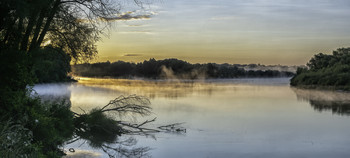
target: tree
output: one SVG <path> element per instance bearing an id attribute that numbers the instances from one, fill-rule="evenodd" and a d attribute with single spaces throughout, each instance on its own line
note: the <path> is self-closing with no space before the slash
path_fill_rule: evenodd
<path id="1" fill-rule="evenodd" d="M 308 69 L 302 68 L 298 68 L 297 73 L 291 80 L 291 86 L 314 87 L 321 87 L 335 89 L 349 90 L 350 88 L 350 48 L 340 48 L 334 51 L 333 51 L 332 55 L 329 55 L 321 53 L 317 54 L 313 57 L 310 60 L 307 64 Z"/>
<path id="2" fill-rule="evenodd" d="M 324 54 L 322 53 L 318 53 L 320 54 L 316 54 L 314 57 L 313 56 L 307 64 L 308 67 L 312 70 L 316 71 L 323 68 L 328 66 L 329 65 L 329 61 L 330 61 L 332 57 L 329 55 Z"/>
<path id="3" fill-rule="evenodd" d="M 4 47 L 27 52 L 30 52 L 48 43 L 52 43 L 53 46 L 60 48 L 70 55 L 75 61 L 92 59 L 97 54 L 95 43 L 99 38 L 100 34 L 108 30 L 110 19 L 115 18 L 116 14 L 120 12 L 121 4 L 119 3 L 112 3 L 112 1 L 106 0 L 5 0 L 0 2 L 1 14 L 0 35 L 1 47 Z M 134 1 L 138 4 L 142 3 L 139 1 Z"/>
<path id="4" fill-rule="evenodd" d="M 108 0 L 0 0 L 0 75 L 0 157 L 59 157 L 61 152 L 57 147 L 70 138 L 73 133 L 73 114 L 65 104 L 56 103 L 53 105 L 47 103 L 43 103 L 37 98 L 33 98 L 30 87 L 34 82 L 36 77 L 41 76 L 48 77 L 53 71 L 56 75 L 53 80 L 60 78 L 70 70 L 70 63 L 71 58 L 75 62 L 88 60 L 93 58 L 97 52 L 95 44 L 98 41 L 101 34 L 108 30 L 109 26 L 109 19 L 113 19 L 120 10 L 122 5 Z M 21 139 L 15 139 L 2 134 L 14 133 Z M 9 139 L 16 143 L 8 144 L 5 140 Z M 24 149 L 18 148 L 17 144 L 28 147 Z M 12 151 L 19 151 L 17 154 Z M 138 5 L 140 1 L 135 1 Z M 52 80 L 52 78 L 47 78 L 47 80 Z"/>

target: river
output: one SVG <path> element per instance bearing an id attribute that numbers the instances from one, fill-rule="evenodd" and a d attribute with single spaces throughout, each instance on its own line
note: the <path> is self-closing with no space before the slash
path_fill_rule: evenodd
<path id="1" fill-rule="evenodd" d="M 128 150 L 139 149 L 145 149 L 144 157 L 167 158 L 177 158 L 181 157 L 200 158 L 211 157 L 215 158 L 238 157 L 280 158 L 311 157 L 323 158 L 329 157 L 346 158 L 350 157 L 350 94 L 338 91 L 304 90 L 290 87 L 288 78 L 258 79 L 194 80 L 138 80 L 81 78 L 78 83 L 58 84 L 38 84 L 33 89 L 44 98 L 64 98 L 70 102 L 72 110 L 79 113 L 106 105 L 109 101 L 121 95 L 127 96 L 134 94 L 149 97 L 153 111 L 151 116 L 142 117 L 134 116 L 124 116 L 122 119 L 140 122 L 156 117 L 158 119 L 148 126 L 155 127 L 175 123 L 182 123 L 181 127 L 186 128 L 186 132 L 167 132 L 155 133 L 150 136 L 121 136 L 119 140 L 127 140 L 131 138 L 137 141 L 131 146 L 122 148 Z M 83 139 L 63 147 L 69 157 L 109 157 L 107 153 L 100 149 L 91 147 Z M 109 144 L 112 146 L 123 147 L 122 144 Z M 76 152 L 69 152 L 68 148 L 74 148 Z M 109 154 L 118 156 L 118 152 Z"/>

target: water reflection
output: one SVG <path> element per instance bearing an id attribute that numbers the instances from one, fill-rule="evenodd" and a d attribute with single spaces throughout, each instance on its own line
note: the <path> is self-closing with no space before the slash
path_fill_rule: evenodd
<path id="1" fill-rule="evenodd" d="M 71 152 L 65 151 L 68 152 L 66 156 L 63 156 L 63 158 L 94 158 L 103 156 L 98 152 L 96 152 L 89 150 L 74 150 L 74 152 Z"/>
<path id="2" fill-rule="evenodd" d="M 74 144 L 73 147 L 66 151 L 67 155 L 66 157 L 72 158 L 85 157 L 101 157 L 101 154 L 98 152 L 94 152 L 90 149 L 91 150 L 80 150 L 79 147 L 83 144 L 87 144 L 89 147 L 103 152 L 111 158 L 118 157 L 150 157 L 149 155 L 150 147 L 137 147 L 137 140 L 133 137 L 126 137 L 121 135 L 121 126 L 116 126 L 109 120 L 98 115 L 92 115 L 87 116 L 83 115 L 79 115 L 74 121 L 75 127 L 74 138 L 66 143 L 67 145 Z M 40 97 L 42 102 L 64 102 L 67 104 L 63 104 L 71 106 L 71 102 L 72 92 L 77 93 L 113 93 L 117 90 L 101 87 L 95 87 L 83 86 L 75 84 L 65 83 L 59 83 L 57 84 L 40 84 L 36 85 L 33 89 L 32 95 Z M 82 120 L 87 117 L 91 118 L 89 122 Z M 104 104 L 108 103 L 104 99 Z M 88 109 L 82 109 L 83 112 Z M 76 145 L 77 142 L 81 145 Z M 92 122 L 91 126 L 89 123 Z"/>
<path id="3" fill-rule="evenodd" d="M 295 93 L 296 93 L 297 97 L 299 100 L 308 101 L 310 104 L 314 109 L 315 110 L 320 112 L 325 111 L 332 111 L 333 114 L 344 115 L 350 116 L 350 93 L 337 91 L 314 90 L 312 90 L 292 88 Z"/>
<path id="4" fill-rule="evenodd" d="M 114 143 L 98 142 L 101 144 L 98 146 L 91 146 L 91 144 L 88 145 L 93 148 L 93 149 L 85 150 L 75 149 L 71 148 L 67 150 L 66 151 L 67 156 L 64 157 L 67 158 L 82 158 L 80 157 L 88 158 L 92 157 L 90 158 L 100 157 L 102 156 L 100 152 L 95 152 L 92 150 L 102 151 L 111 158 L 121 158 L 126 157 L 124 158 L 139 157 L 151 157 L 149 151 L 150 153 L 151 148 L 149 147 L 137 147 L 137 142 L 136 138 L 132 137 L 124 138 L 119 136 L 118 140 L 113 142 Z M 72 146 L 79 146 L 79 148 L 89 140 L 83 139 L 79 139 L 77 142 L 69 143 L 69 144 L 73 144 Z M 79 145 L 73 145 L 76 144 L 81 144 Z"/>
<path id="5" fill-rule="evenodd" d="M 349 115 L 348 105 L 350 97 L 349 93 L 294 89 L 289 87 L 289 79 L 250 79 L 199 81 L 153 81 L 131 80 L 99 79 L 82 79 L 77 83 L 70 85 L 66 85 L 71 94 L 72 110 L 81 114 L 81 108 L 87 111 L 98 106 L 103 106 L 111 100 L 121 95 L 128 95 L 135 94 L 150 97 L 154 114 L 158 121 L 151 126 L 157 126 L 179 122 L 187 122 L 184 126 L 187 130 L 185 135 L 181 135 L 165 133 L 156 133 L 156 139 L 132 135 L 138 141 L 136 145 L 119 148 L 120 144 L 101 143 L 108 145 L 112 145 L 111 148 L 105 148 L 111 155 L 120 156 L 114 151 L 129 151 L 140 148 L 135 151 L 148 151 L 141 154 L 151 154 L 154 158 L 203 157 L 215 157 L 219 158 L 232 157 L 283 157 L 287 158 L 302 157 L 316 157 L 320 158 L 335 157 L 350 157 L 349 138 L 349 117 L 344 117 L 340 115 Z M 87 140 L 79 140 L 64 147 L 67 149 L 72 148 L 76 149 L 75 153 L 68 152 L 69 156 L 78 157 L 97 157 L 108 158 L 109 154 L 101 149 L 92 148 Z M 47 86 L 42 88 L 44 92 L 49 91 L 65 91 L 64 89 Z M 129 139 L 125 136 L 118 136 L 116 143 Z M 332 115 L 328 112 L 320 113 L 316 111 L 332 111 L 338 115 Z"/>

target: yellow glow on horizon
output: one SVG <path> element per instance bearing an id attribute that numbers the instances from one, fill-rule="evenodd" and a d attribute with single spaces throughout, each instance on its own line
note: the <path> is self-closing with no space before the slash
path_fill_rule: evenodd
<path id="1" fill-rule="evenodd" d="M 116 33 L 118 38 L 104 39 L 103 42 L 98 43 L 98 48 L 99 52 L 98 57 L 94 62 L 115 61 L 120 60 L 130 62 L 140 62 L 153 58 L 160 60 L 170 58 L 176 58 L 187 61 L 191 63 L 207 63 L 211 62 L 218 63 L 241 64 L 260 63 L 260 64 L 271 65 L 279 64 L 284 65 L 303 65 L 315 54 L 319 52 L 329 52 L 332 50 L 312 50 L 311 47 L 309 53 L 298 53 L 299 50 L 279 50 L 279 48 L 269 49 L 263 49 L 244 46 L 233 46 L 220 44 L 204 46 L 194 44 L 190 46 L 175 44 L 168 44 L 160 45 L 156 42 L 152 42 L 152 37 L 150 40 L 146 39 L 133 43 L 131 38 L 138 38 L 136 37 L 127 37 Z"/>
<path id="2" fill-rule="evenodd" d="M 157 59 L 176 58 L 193 63 L 206 63 L 210 62 L 219 63 L 242 64 L 258 63 L 268 65 L 304 65 L 316 53 L 331 53 L 331 51 L 341 47 L 349 47 L 350 34 L 348 30 L 350 23 L 346 19 L 350 18 L 349 8 L 336 4 L 319 5 L 323 3 L 284 1 L 268 1 L 264 2 L 253 0 L 254 3 L 224 1 L 226 2 L 201 1 L 191 2 L 180 0 L 178 2 L 168 1 L 163 4 L 152 4 L 154 8 L 152 16 L 146 20 L 118 21 L 115 29 L 111 33 L 110 38 L 104 38 L 98 43 L 99 57 L 96 61 L 100 62 L 109 60 L 114 61 L 120 60 L 132 62 L 139 62 L 153 58 Z M 285 11 L 275 10 L 276 6 L 286 9 Z M 310 6 L 317 9 L 310 10 Z M 328 4 L 328 2 L 320 0 L 324 3 Z M 331 14 L 328 10 L 334 10 Z"/>

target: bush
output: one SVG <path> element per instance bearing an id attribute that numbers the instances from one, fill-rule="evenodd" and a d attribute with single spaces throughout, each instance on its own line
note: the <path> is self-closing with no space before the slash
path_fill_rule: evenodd
<path id="1" fill-rule="evenodd" d="M 29 129 L 24 127 L 20 122 L 15 122 L 12 120 L 8 120 L 4 121 L 0 121 L 0 157 L 40 157 L 40 152 L 39 154 L 38 150 L 35 145 L 32 145 L 33 135 L 33 134 Z"/>
<path id="2" fill-rule="evenodd" d="M 123 133 L 122 129 L 114 119 L 108 116 L 100 110 L 96 109 L 94 109 L 88 114 L 83 114 L 76 118 L 74 122 L 74 124 L 76 128 L 76 133 L 79 137 L 88 141 L 90 146 L 97 148 L 103 147 L 101 146 L 106 143 L 109 144 L 116 142 L 118 136 L 119 136 Z"/>
<path id="3" fill-rule="evenodd" d="M 46 155 L 55 156 L 60 156 L 64 153 L 57 148 L 72 137 L 74 130 L 73 118 L 74 114 L 70 111 L 70 107 L 64 101 L 58 102 L 53 102 L 41 103 L 40 99 L 32 99 L 30 98 L 25 106 L 26 108 L 26 115 L 29 116 L 25 126 L 32 131 L 33 135 L 33 143 L 40 147 L 40 152 Z"/>
<path id="4" fill-rule="evenodd" d="M 71 139 L 74 131 L 73 114 L 70 110 L 70 108 L 64 101 L 60 102 L 42 103 L 40 99 L 36 98 L 31 98 L 27 96 L 21 105 L 23 109 L 19 113 L 12 112 L 11 117 L 7 115 L 3 115 L 3 121 L 0 121 L 0 157 L 60 157 L 64 154 L 58 147 L 62 145 L 67 140 Z"/>

